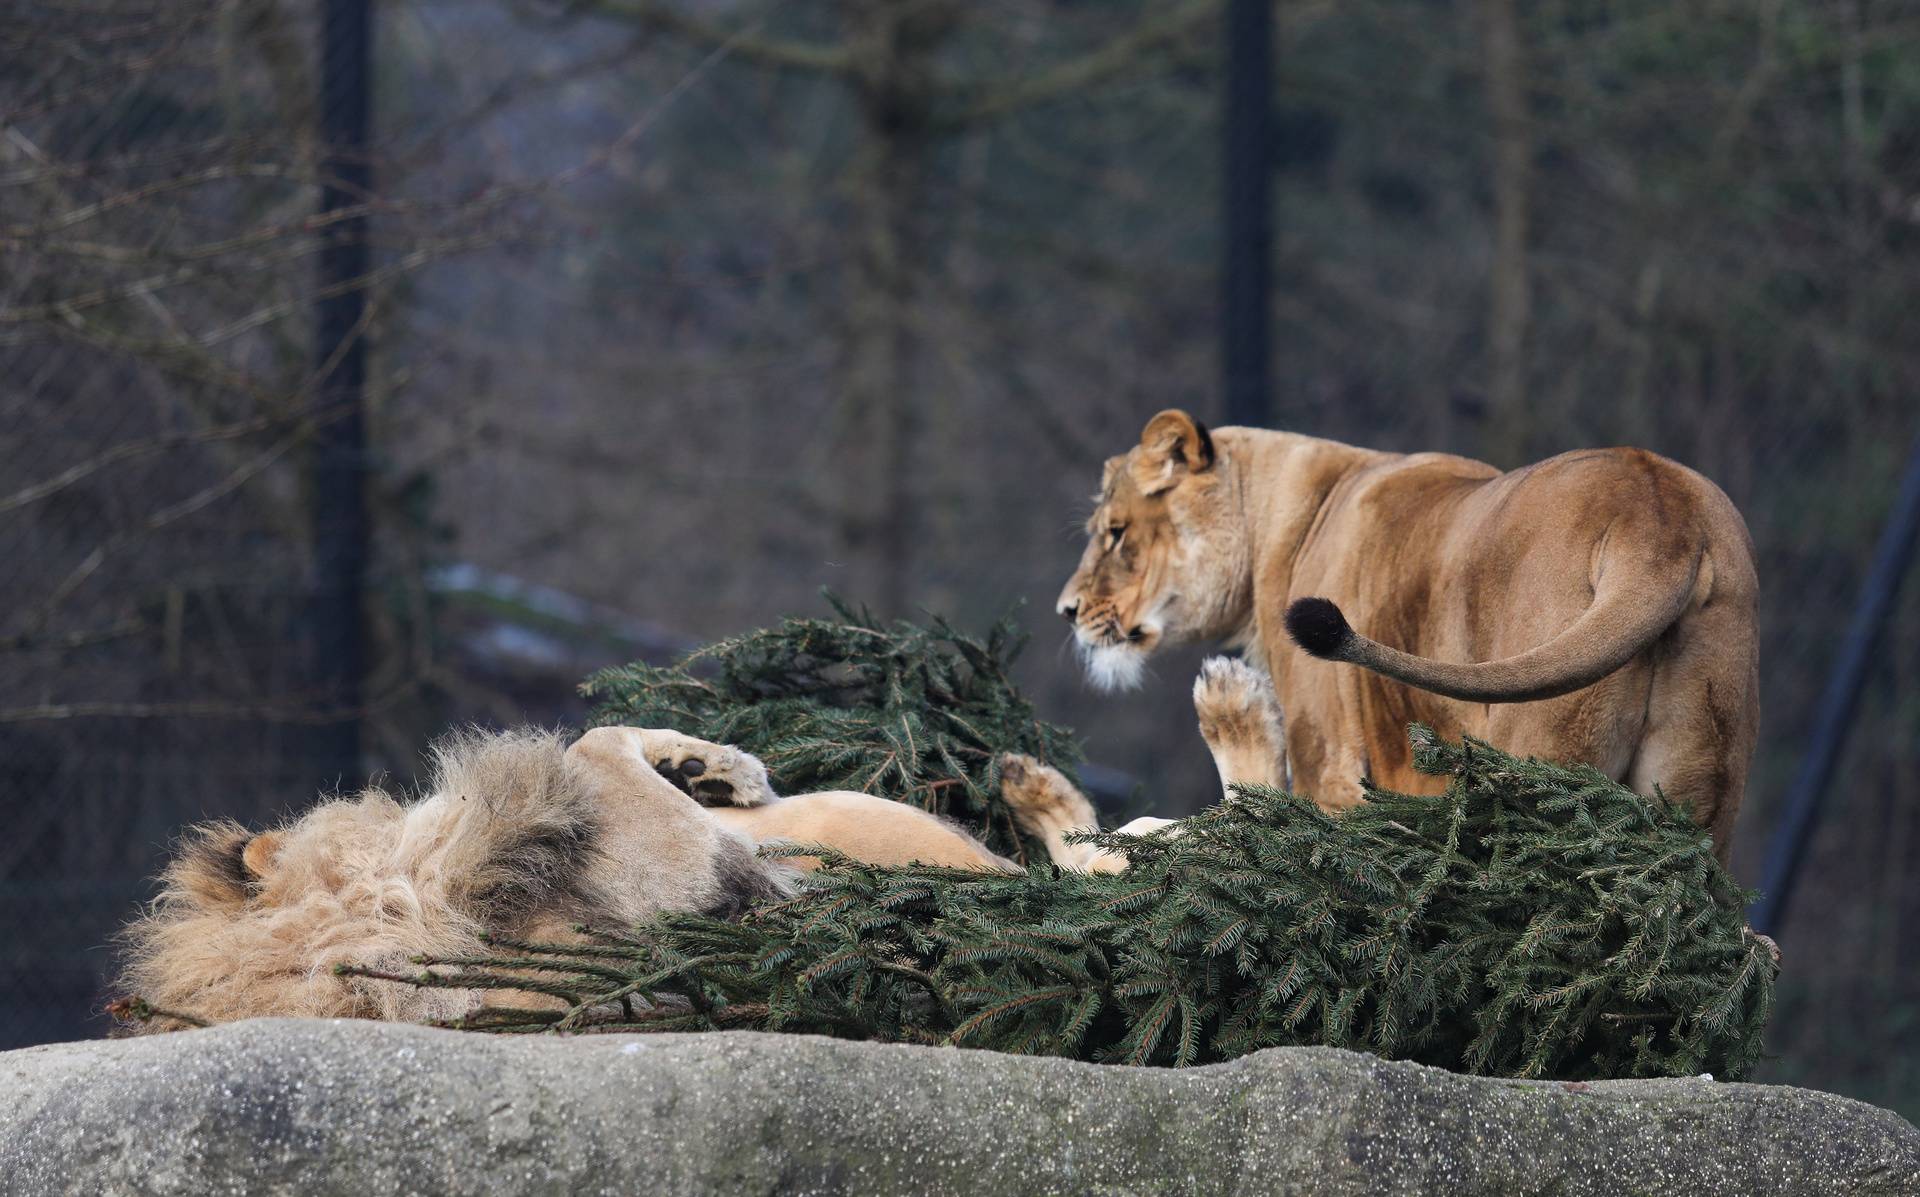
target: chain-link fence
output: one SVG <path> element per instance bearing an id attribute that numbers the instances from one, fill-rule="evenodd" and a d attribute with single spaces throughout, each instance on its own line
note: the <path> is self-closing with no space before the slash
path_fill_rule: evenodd
<path id="1" fill-rule="evenodd" d="M 1 983 L 12 1011 L 0 1031 L 8 1046 L 97 1032 L 110 937 L 146 893 L 156 851 L 184 820 L 207 814 L 260 819 L 300 794 L 305 752 L 311 577 L 299 507 L 302 442 L 320 414 L 302 380 L 308 365 L 303 304 L 308 178 L 285 152 L 287 125 L 267 110 L 243 115 L 220 92 L 249 82 L 205 69 L 218 39 L 219 9 L 85 12 L 59 5 L 15 6 L 0 41 L 7 95 L 0 121 L 0 219 L 7 241 L 0 406 L 0 611 L 0 773 L 8 825 L 0 852 Z"/>
<path id="2" fill-rule="evenodd" d="M 1029 596 L 1027 685 L 1044 714 L 1085 732 L 1094 757 L 1142 779 L 1141 806 L 1178 814 L 1212 790 L 1183 691 L 1198 653 L 1169 656 L 1139 695 L 1098 698 L 1081 686 L 1049 613 L 1100 466 L 1160 406 L 1215 413 L 1224 12 L 1219 5 L 572 3 L 34 0 L 0 22 L 0 990 L 4 1044 L 96 1033 L 113 931 L 136 907 L 177 828 L 215 815 L 262 821 L 375 771 L 412 775 L 422 746 L 448 722 L 579 719 L 572 687 L 592 667 L 820 608 L 818 586 L 980 623 Z M 1525 5 L 1365 0 L 1275 10 L 1274 416 L 1285 427 L 1392 450 L 1453 450 L 1509 466 L 1582 444 L 1640 443 L 1701 469 L 1732 495 L 1753 528 L 1763 584 L 1763 741 L 1736 844 L 1736 872 L 1752 884 L 1919 423 L 1920 13 L 1908 5 Z M 1788 957 L 1768 1074 L 1920 1110 L 1920 1060 L 1895 1048 L 1920 1018 L 1920 742 L 1920 586 L 1893 605 L 1782 942 Z M 354 9 L 375 15 L 372 73 L 356 80 L 322 24 Z M 371 103 L 367 145 L 340 145 L 346 96 Z"/>
<path id="3" fill-rule="evenodd" d="M 370 99 L 364 45 L 369 4 L 348 0 L 316 14 L 278 3 L 15 5 L 0 36 L 0 240 L 0 654 L 0 924 L 0 992 L 8 1001 L 0 1041 L 9 1046 L 100 1032 L 115 931 L 146 898 L 167 844 L 186 822 L 223 817 L 263 823 L 386 760 L 412 768 L 417 730 L 468 711 L 497 720 L 578 718 L 571 687 L 583 668 L 619 658 L 612 648 L 580 658 L 564 639 L 543 645 L 546 691 L 520 703 L 526 653 L 484 645 L 485 617 L 441 611 L 465 705 L 438 681 L 428 581 L 389 493 L 365 482 L 363 345 L 398 277 L 473 231 L 446 205 L 416 224 L 404 212 L 377 246 L 367 237 L 369 158 L 353 118 Z M 372 569 L 362 493 L 381 504 L 387 550 Z"/>

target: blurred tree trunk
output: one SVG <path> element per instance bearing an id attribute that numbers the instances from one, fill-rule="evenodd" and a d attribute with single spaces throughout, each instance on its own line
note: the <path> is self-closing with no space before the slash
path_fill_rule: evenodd
<path id="1" fill-rule="evenodd" d="M 849 168 L 847 183 L 856 247 L 850 264 L 843 344 L 843 391 L 835 435 L 837 542 L 849 569 L 849 596 L 890 615 L 904 615 L 920 495 L 913 478 L 919 425 L 916 362 L 919 355 L 918 276 L 929 239 L 922 221 L 928 153 L 939 132 L 933 128 L 934 55 L 955 27 L 956 11 L 948 4 L 899 5 L 888 0 L 858 0 L 845 6 L 850 65 L 866 135 Z"/>
<path id="2" fill-rule="evenodd" d="M 1531 304 L 1528 255 L 1530 180 L 1532 149 L 1527 109 L 1524 53 L 1516 0 L 1480 0 L 1484 78 L 1493 142 L 1494 242 L 1488 301 L 1488 363 L 1491 428 L 1487 450 L 1497 464 L 1509 468 L 1522 464 L 1528 452 L 1529 422 L 1527 409 L 1526 346 Z"/>
<path id="3" fill-rule="evenodd" d="M 1845 327 L 1850 341 L 1856 342 L 1864 335 L 1866 299 L 1858 279 L 1872 276 L 1872 258 L 1883 251 L 1884 242 L 1878 231 L 1879 220 L 1870 211 L 1869 145 L 1865 111 L 1861 0 L 1844 0 L 1839 7 L 1841 42 L 1841 108 L 1844 151 L 1847 248 L 1854 262 L 1844 294 Z M 1872 389 L 1856 357 L 1845 374 L 1855 421 L 1863 422 L 1869 417 L 1865 407 Z"/>
<path id="4" fill-rule="evenodd" d="M 956 0 L 836 0 L 840 39 L 828 44 L 766 31 L 765 16 L 737 30 L 713 24 L 670 0 L 592 0 L 568 6 L 569 12 L 592 11 L 702 46 L 764 69 L 801 72 L 838 80 L 850 89 L 860 116 L 860 138 L 841 181 L 850 233 L 838 332 L 840 392 L 830 431 L 833 467 L 824 504 L 832 513 L 835 547 L 846 570 L 840 591 L 889 615 L 906 614 L 916 541 L 923 531 L 919 444 L 927 404 L 917 367 L 928 346 L 925 286 L 941 267 L 943 238 L 927 218 L 928 178 L 937 149 L 958 135 L 1007 120 L 1029 109 L 1070 99 L 1111 80 L 1123 78 L 1218 15 L 1219 0 L 1188 0 L 1167 9 L 1153 8 L 1097 46 L 1039 69 L 942 77 L 937 60 L 956 33 L 983 16 Z"/>

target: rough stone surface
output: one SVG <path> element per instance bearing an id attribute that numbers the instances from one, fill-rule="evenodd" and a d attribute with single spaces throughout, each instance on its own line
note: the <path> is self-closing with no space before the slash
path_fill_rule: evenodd
<path id="1" fill-rule="evenodd" d="M 0 1183 L 8 1194 L 430 1193 L 1061 1194 L 1920 1194 L 1920 1131 L 1892 1113 L 1820 1092 L 1695 1080 L 1570 1084 L 1491 1081 L 1329 1049 L 1276 1049 L 1222 1065 L 1178 1072 L 757 1033 L 506 1038 L 369 1022 L 264 1020 L 150 1038 L 55 1045 L 0 1054 Z"/>

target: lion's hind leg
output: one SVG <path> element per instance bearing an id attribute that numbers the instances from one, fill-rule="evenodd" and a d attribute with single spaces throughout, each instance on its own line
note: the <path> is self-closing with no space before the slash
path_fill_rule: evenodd
<path id="1" fill-rule="evenodd" d="M 1126 859 L 1088 843 L 1068 843 L 1069 833 L 1098 831 L 1098 819 L 1091 802 L 1056 769 L 1023 754 L 1007 754 L 1000 759 L 1001 793 L 1020 828 L 1044 842 L 1052 862 L 1062 868 L 1091 872 L 1118 872 L 1126 869 Z"/>

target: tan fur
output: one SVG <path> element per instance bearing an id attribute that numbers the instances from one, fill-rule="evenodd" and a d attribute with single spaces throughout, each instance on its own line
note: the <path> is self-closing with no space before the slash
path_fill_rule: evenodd
<path id="1" fill-rule="evenodd" d="M 839 790 L 782 798 L 772 792 L 763 763 L 741 750 L 667 730 L 608 727 L 590 730 L 569 748 L 551 733 L 459 734 L 438 745 L 426 792 L 409 802 L 372 786 L 354 798 L 327 800 L 280 827 L 256 834 L 228 821 L 189 830 L 150 910 L 125 930 L 122 989 L 161 1009 L 212 1022 L 267 1015 L 421 1020 L 456 1017 L 480 1004 L 480 992 L 428 989 L 333 973 L 342 963 L 407 974 L 414 956 L 453 957 L 486 953 L 485 938 L 569 941 L 578 922 L 618 929 L 670 910 L 726 916 L 790 891 L 801 870 L 819 867 L 818 857 L 760 858 L 759 844 L 819 845 L 868 863 L 1012 872 L 1019 868 L 944 819 L 888 799 Z M 1067 841 L 1074 832 L 1097 829 L 1094 807 L 1059 771 L 1029 757 L 1011 754 L 1000 760 L 1002 793 L 1020 829 L 1042 840 L 1057 867 L 1112 872 L 1126 868 L 1125 855 Z M 1279 725 L 1270 690 L 1244 665 L 1209 662 L 1195 702 L 1225 780 L 1266 780 Z M 487 995 L 495 1002 L 541 1002 L 541 997 L 501 991 Z M 1144 819 L 1121 829 L 1147 835 L 1170 821 Z M 1228 762 L 1245 762 L 1258 776 L 1235 777 Z"/>
<path id="2" fill-rule="evenodd" d="M 817 857 L 773 862 L 754 853 L 760 843 L 818 844 L 871 864 L 921 863 L 985 871 L 1018 870 L 948 821 L 884 798 L 843 791 L 779 798 L 767 787 L 764 767 L 748 753 L 671 732 L 613 727 L 590 730 L 568 749 L 552 733 L 458 734 L 435 749 L 433 777 L 423 795 L 408 803 L 375 786 L 352 798 L 325 801 L 277 829 L 255 834 L 232 822 L 206 824 L 186 834 L 151 909 L 126 930 L 122 988 L 159 1008 L 211 1022 L 266 1015 L 403 1019 L 452 1018 L 480 1004 L 479 992 L 414 988 L 372 978 L 335 976 L 340 963 L 410 974 L 413 956 L 454 957 L 486 952 L 482 936 L 565 942 L 578 922 L 625 928 L 666 910 L 726 915 L 788 892 L 801 869 L 818 867 Z M 1059 786 L 1008 795 L 1017 822 L 1039 837 L 1058 826 L 1095 827 L 1092 804 L 1062 779 Z M 708 785 L 701 798 L 741 803 L 707 808 L 680 789 L 689 760 Z M 1043 768 L 1028 758 L 1008 758 L 1007 769 Z M 535 996 L 501 993 L 494 1001 L 540 1001 Z"/>
<path id="3" fill-rule="evenodd" d="M 761 844 L 824 845 L 860 861 L 885 865 L 924 864 L 984 871 L 1017 871 L 1019 865 L 995 854 L 955 824 L 919 809 L 881 797 L 850 791 L 828 791 L 781 798 L 772 791 L 763 763 L 736 747 L 716 745 L 668 729 L 637 730 L 644 752 L 656 769 L 708 805 L 709 813 L 723 825 Z M 1020 826 L 1052 847 L 1049 831 L 1060 826 L 1093 828 L 1098 820 L 1090 802 L 1076 790 L 1027 790 L 1005 783 L 1002 790 Z M 1039 764 L 1024 756 L 1009 756 L 1002 760 L 1003 775 L 1021 776 L 1022 769 Z M 794 866 L 810 870 L 820 866 L 817 856 L 786 857 Z"/>
<path id="4" fill-rule="evenodd" d="M 1194 701 L 1201 732 L 1214 758 L 1224 791 L 1235 784 L 1284 785 L 1285 753 L 1281 737 L 1282 715 L 1265 677 L 1242 660 L 1216 656 L 1205 661 L 1194 685 Z M 1091 805 L 1058 770 L 1023 756 L 1009 756 L 1002 759 L 1002 791 L 1024 829 L 1046 842 L 1052 860 L 1063 867 L 1098 873 L 1121 873 L 1129 866 L 1126 854 L 1092 844 L 1068 842 L 1073 833 L 1094 830 Z M 1114 832 L 1119 836 L 1179 835 L 1179 821 L 1148 816 L 1134 819 Z"/>
<path id="5" fill-rule="evenodd" d="M 1140 445 L 1108 462 L 1084 557 L 1060 598 L 1096 680 L 1127 682 L 1162 641 L 1225 638 L 1264 667 L 1288 719 L 1283 739 L 1294 786 L 1334 810 L 1360 801 L 1359 777 L 1410 792 L 1436 792 L 1442 781 L 1413 772 L 1404 728 L 1419 721 L 1450 737 L 1472 733 L 1520 754 L 1587 763 L 1645 793 L 1657 785 L 1689 805 L 1725 861 L 1758 728 L 1756 586 L 1751 537 L 1726 495 L 1693 471 L 1640 449 L 1574 452 L 1510 473 L 1452 455 L 1383 453 L 1293 434 L 1227 427 L 1210 433 L 1184 412 L 1163 412 L 1145 427 Z M 1292 645 L 1282 625 L 1290 603 L 1312 595 L 1334 601 L 1357 632 L 1335 660 L 1317 660 Z"/>
<path id="6" fill-rule="evenodd" d="M 1058 770 L 1025 755 L 1009 755 L 1001 760 L 1001 789 L 1004 799 L 1013 807 L 1023 828 L 1043 841 L 1053 862 L 1063 867 L 1092 872 L 1116 872 L 1125 869 L 1125 859 L 1108 854 L 1089 844 L 1069 843 L 1068 836 L 1099 830 L 1090 804 Z"/>
<path id="7" fill-rule="evenodd" d="M 1194 684 L 1193 698 L 1200 731 L 1213 756 L 1223 787 L 1239 782 L 1285 788 L 1287 783 L 1282 714 L 1267 677 L 1242 659 L 1215 656 L 1205 661 Z"/>
<path id="8" fill-rule="evenodd" d="M 207 825 L 188 832 L 151 910 L 124 933 L 128 957 L 122 985 L 155 1006 L 214 1022 L 263 1015 L 413 1019 L 455 1016 L 477 1004 L 477 995 L 333 975 L 336 963 L 412 972 L 409 956 L 479 953 L 482 933 L 553 939 L 582 919 L 620 927 L 666 910 L 730 911 L 785 891 L 786 877 L 626 749 L 617 729 L 589 733 L 569 750 L 550 733 L 462 734 L 438 746 L 428 792 L 409 803 L 373 786 L 354 798 L 325 801 L 281 828 L 255 836 L 232 822 Z"/>
<path id="9" fill-rule="evenodd" d="M 760 843 L 825 844 L 853 859 L 881 865 L 921 864 L 981 871 L 1018 871 L 1017 864 L 993 853 L 963 830 L 933 815 L 895 801 L 858 792 L 830 791 L 786 798 L 766 806 L 751 808 L 714 808 L 711 813 L 723 823 Z M 820 861 L 811 855 L 785 858 L 802 869 L 818 868 Z"/>

